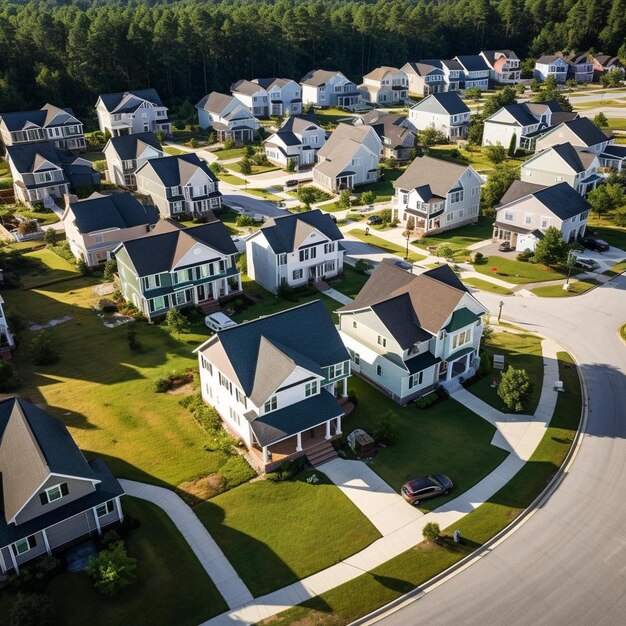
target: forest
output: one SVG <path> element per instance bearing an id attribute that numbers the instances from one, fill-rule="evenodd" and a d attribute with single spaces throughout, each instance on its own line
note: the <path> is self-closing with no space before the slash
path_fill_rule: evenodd
<path id="1" fill-rule="evenodd" d="M 170 2 L 112 2 L 105 0 L 65 2 L 54 0 L 21 2 L 0 0 L 0 112 L 39 107 L 47 101 L 72 108 L 89 122 L 98 94 L 154 86 L 168 105 L 175 107 L 187 99 L 193 103 L 211 90 L 226 90 L 237 79 L 271 76 L 300 78 L 312 68 L 339 69 L 357 83 L 365 73 L 380 65 L 402 66 L 406 61 L 477 53 L 480 49 L 511 48 L 522 58 L 558 50 L 599 51 L 626 56 L 626 0 L 177 0 Z"/>

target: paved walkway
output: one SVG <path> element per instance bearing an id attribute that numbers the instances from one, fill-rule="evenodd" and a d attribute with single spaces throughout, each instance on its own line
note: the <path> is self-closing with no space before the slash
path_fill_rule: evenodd
<path id="1" fill-rule="evenodd" d="M 223 553 L 216 543 L 191 509 L 182 499 L 171 490 L 130 480 L 120 479 L 123 488 L 128 495 L 149 501 L 163 509 L 177 527 L 189 545 L 226 602 L 231 609 L 252 601 L 252 595 Z"/>
<path id="2" fill-rule="evenodd" d="M 353 299 L 336 290 L 332 288 L 329 288 L 322 291 L 323 294 L 331 298 L 344 305 L 349 304 L 353 301 Z"/>

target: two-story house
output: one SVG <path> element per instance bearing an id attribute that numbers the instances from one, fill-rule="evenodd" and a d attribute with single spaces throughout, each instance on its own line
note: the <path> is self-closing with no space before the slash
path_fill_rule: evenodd
<path id="1" fill-rule="evenodd" d="M 345 189 L 352 189 L 357 186 L 375 182 L 378 178 L 378 166 L 382 150 L 382 142 L 373 127 L 366 125 L 355 126 L 344 123 L 340 123 L 318 153 L 318 161 L 313 170 L 313 181 L 334 194 Z"/>
<path id="2" fill-rule="evenodd" d="M 386 159 L 395 159 L 398 161 L 405 161 L 409 160 L 411 151 L 415 144 L 416 135 L 406 117 L 401 115 L 386 113 L 375 109 L 354 118 L 354 125 L 365 124 L 372 126 L 382 141 L 383 151 L 382 156 Z"/>
<path id="3" fill-rule="evenodd" d="M 574 146 L 582 148 L 599 155 L 605 152 L 606 148 L 610 145 L 614 143 L 614 139 L 610 133 L 608 134 L 598 127 L 587 117 L 579 117 L 575 119 L 563 122 L 550 129 L 541 135 L 536 141 L 536 151 L 541 151 L 548 147 L 558 144 L 569 143 Z"/>
<path id="4" fill-rule="evenodd" d="M 447 264 L 415 275 L 387 260 L 378 265 L 353 302 L 339 309 L 339 333 L 350 354 L 352 371 L 384 391 L 398 404 L 405 404 L 454 379 L 471 377 L 475 371 L 484 324 L 482 318 L 488 311 L 468 290 Z"/>
<path id="5" fill-rule="evenodd" d="M 461 80 L 461 87 L 463 91 L 471 88 L 478 88 L 482 90 L 488 89 L 489 83 L 490 69 L 482 56 L 478 55 L 463 55 L 454 57 L 460 65 L 462 69 Z"/>
<path id="6" fill-rule="evenodd" d="M 494 224 L 493 241 L 499 243 L 507 240 L 515 250 L 522 251 L 528 250 L 534 251 L 536 244 L 542 237 L 548 227 L 558 228 L 566 242 L 573 243 L 585 233 L 590 204 L 571 186 L 565 181 L 548 187 L 515 180 L 498 205 Z"/>
<path id="7" fill-rule="evenodd" d="M 522 164 L 521 169 L 521 181 L 547 186 L 562 182 L 566 182 L 583 196 L 596 187 L 603 178 L 599 173 L 600 163 L 598 155 L 583 148 L 577 148 L 568 143 L 551 146 L 538 153 Z"/>
<path id="8" fill-rule="evenodd" d="M 623 77 L 624 73 L 624 67 L 619 57 L 608 55 L 601 53 L 597 53 L 592 56 L 592 60 L 594 73 L 594 79 L 599 81 L 602 75 L 612 71 L 618 71 Z"/>
<path id="9" fill-rule="evenodd" d="M 543 55 L 536 60 L 534 68 L 534 78 L 542 82 L 546 80 L 549 76 L 554 77 L 558 84 L 565 83 L 568 77 L 569 68 L 569 64 L 562 56 L 556 55 Z"/>
<path id="10" fill-rule="evenodd" d="M 392 208 L 401 224 L 408 230 L 424 235 L 446 231 L 460 226 L 478 222 L 481 187 L 484 182 L 471 166 L 466 166 L 426 156 L 415 159 L 401 176 L 394 182 L 395 194 Z"/>
<path id="11" fill-rule="evenodd" d="M 11 332 L 9 326 L 3 307 L 4 301 L 0 294 L 0 358 L 6 360 L 10 360 L 12 357 L 13 350 L 15 346 L 15 341 Z"/>
<path id="12" fill-rule="evenodd" d="M 202 309 L 214 309 L 220 300 L 242 293 L 241 278 L 235 262 L 237 249 L 223 223 L 217 220 L 187 229 L 174 220 L 162 220 L 147 234 L 139 238 L 123 242 L 113 251 L 117 261 L 121 292 L 125 298 L 151 319 L 164 316 L 169 309 L 196 306 Z"/>
<path id="13" fill-rule="evenodd" d="M 520 60 L 514 52 L 510 50 L 491 50 L 489 51 L 483 51 L 479 54 L 484 60 L 489 68 L 490 74 L 490 80 L 494 83 L 499 85 L 506 84 L 515 84 L 519 82 L 521 77 L 521 67 Z"/>
<path id="14" fill-rule="evenodd" d="M 56 554 L 78 542 L 101 534 L 107 528 L 124 519 L 120 499 L 124 492 L 120 484 L 100 458 L 87 462 L 66 428 L 56 417 L 22 399 L 12 397 L 0 400 L 0 472 L 2 487 L 0 491 L 0 575 L 18 574 L 24 565 L 41 556 Z"/>
<path id="15" fill-rule="evenodd" d="M 47 103 L 39 110 L 8 113 L 0 113 L 0 140 L 5 147 L 39 142 L 52 142 L 56 148 L 73 152 L 85 150 L 86 144 L 82 122 L 75 117 L 72 110 L 68 108 L 64 109 Z"/>
<path id="16" fill-rule="evenodd" d="M 298 167 L 304 167 L 312 165 L 316 162 L 316 155 L 320 148 L 325 144 L 327 135 L 326 131 L 318 125 L 316 116 L 298 116 L 294 115 L 287 118 L 278 131 L 265 140 L 265 153 L 268 160 L 285 168 L 291 163 Z"/>
<path id="17" fill-rule="evenodd" d="M 624 145 L 609 143 L 603 150 L 599 157 L 600 166 L 618 172 L 622 172 L 626 167 L 626 146 Z"/>
<path id="18" fill-rule="evenodd" d="M 267 91 L 269 98 L 269 104 L 270 108 L 269 113 L 272 116 L 292 116 L 302 114 L 302 91 L 300 85 L 295 81 L 291 79 L 281 78 L 256 78 L 252 82 L 257 83 Z"/>
<path id="19" fill-rule="evenodd" d="M 452 91 L 431 94 L 411 107 L 409 111 L 408 122 L 418 131 L 433 128 L 441 132 L 452 141 L 457 141 L 465 138 L 469 127 L 470 117 L 470 110 L 456 92 Z"/>
<path id="20" fill-rule="evenodd" d="M 458 91 L 462 89 L 463 67 L 456 59 L 429 59 L 425 60 L 421 60 L 420 63 L 433 66 L 443 71 L 446 85 L 445 89 L 439 91 Z"/>
<path id="21" fill-rule="evenodd" d="M 408 96 L 408 78 L 404 71 L 397 68 L 386 66 L 381 66 L 363 76 L 363 83 L 357 87 L 364 102 L 376 106 L 395 106 L 404 104 Z"/>
<path id="22" fill-rule="evenodd" d="M 136 189 L 135 171 L 146 161 L 155 158 L 160 158 L 165 156 L 163 149 L 156 136 L 152 133 L 136 133 L 136 134 L 113 137 L 107 142 L 103 151 L 107 163 L 108 179 L 114 184 L 132 189 Z"/>
<path id="23" fill-rule="evenodd" d="M 232 96 L 242 103 L 251 114 L 257 118 L 267 118 L 270 114 L 269 96 L 266 89 L 258 83 L 243 79 L 231 85 L 230 89 Z"/>
<path id="24" fill-rule="evenodd" d="M 96 111 L 100 130 L 104 132 L 108 131 L 112 137 L 121 135 L 150 132 L 162 132 L 167 135 L 171 135 L 171 122 L 168 118 L 168 108 L 164 105 L 155 89 L 146 89 L 117 93 L 101 94 L 96 104 Z"/>
<path id="25" fill-rule="evenodd" d="M 221 208 L 222 200 L 218 179 L 203 160 L 194 153 L 150 159 L 139 166 L 135 174 L 137 192 L 149 196 L 164 218 L 182 214 L 199 216 L 212 210 Z"/>
<path id="26" fill-rule="evenodd" d="M 330 215 L 318 209 L 302 213 L 286 215 L 268 219 L 259 230 L 247 239 L 246 248 L 249 277 L 269 291 L 276 293 L 283 284 L 292 287 L 296 287 L 333 278 L 343 273 L 344 251 L 340 243 L 343 236 Z"/>
<path id="27" fill-rule="evenodd" d="M 414 62 L 408 62 L 400 69 L 406 74 L 408 83 L 408 90 L 410 94 L 418 96 L 427 96 L 431 94 L 447 91 L 447 85 L 444 70 L 428 63 Z"/>
<path id="28" fill-rule="evenodd" d="M 158 211 L 152 206 L 142 204 L 128 192 L 105 195 L 96 192 L 86 199 L 80 201 L 74 196 L 66 196 L 66 206 L 62 219 L 68 243 L 72 252 L 77 259 L 82 259 L 90 267 L 106 262 L 110 257 L 112 251 L 123 241 L 140 237 L 150 230 L 159 220 Z"/>
<path id="29" fill-rule="evenodd" d="M 354 82 L 347 79 L 344 74 L 338 71 L 314 70 L 305 75 L 300 81 L 303 104 L 318 107 L 351 107 L 361 102 L 361 96 Z"/>
<path id="30" fill-rule="evenodd" d="M 350 374 L 350 358 L 324 305 L 317 300 L 220 331 L 196 349 L 199 362 L 201 395 L 204 401 L 214 407 L 220 415 L 227 430 L 245 443 L 260 470 L 271 471 L 287 460 L 306 455 L 311 463 L 317 465 L 337 455 L 329 442 L 341 435 L 344 411 L 336 396 L 347 397 L 347 380 Z"/>
<path id="31" fill-rule="evenodd" d="M 568 79 L 572 79 L 578 83 L 592 83 L 594 76 L 594 65 L 592 56 L 585 54 L 582 55 L 574 53 L 573 54 L 564 56 L 569 65 L 568 72 Z"/>
<path id="32" fill-rule="evenodd" d="M 217 92 L 212 92 L 201 99 L 196 105 L 198 112 L 200 128 L 212 128 L 216 131 L 218 141 L 231 140 L 238 144 L 249 143 L 253 141 L 260 127 L 259 121 L 237 97 Z"/>

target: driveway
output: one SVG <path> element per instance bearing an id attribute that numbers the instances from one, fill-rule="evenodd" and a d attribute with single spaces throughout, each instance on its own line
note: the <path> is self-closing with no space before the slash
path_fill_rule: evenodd
<path id="1" fill-rule="evenodd" d="M 223 196 L 223 201 L 225 205 L 235 207 L 241 207 L 256 213 L 260 213 L 266 217 L 277 217 L 290 214 L 287 210 L 276 207 L 275 203 L 252 197 L 240 194 L 232 193 L 225 193 Z"/>

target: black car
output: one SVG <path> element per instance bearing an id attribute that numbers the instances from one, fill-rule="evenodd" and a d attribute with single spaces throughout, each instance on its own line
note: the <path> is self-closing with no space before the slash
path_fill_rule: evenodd
<path id="1" fill-rule="evenodd" d="M 442 495 L 447 495 L 449 491 L 453 486 L 451 479 L 446 474 L 435 474 L 407 482 L 401 489 L 401 494 L 405 500 L 411 504 L 416 504 L 423 500 Z"/>
<path id="2" fill-rule="evenodd" d="M 366 221 L 368 225 L 378 225 L 383 223 L 383 219 L 379 216 L 374 215 L 369 217 L 368 216 L 367 221 Z"/>
<path id="3" fill-rule="evenodd" d="M 608 251 L 610 246 L 607 242 L 603 240 L 590 237 L 584 237 L 579 241 L 585 248 L 596 251 L 603 252 Z"/>
<path id="4" fill-rule="evenodd" d="M 513 249 L 509 241 L 505 241 L 498 246 L 498 251 L 503 252 L 509 252 L 513 250 Z"/>
<path id="5" fill-rule="evenodd" d="M 284 186 L 287 187 L 294 187 L 298 185 L 298 180 L 294 179 L 290 179 L 290 180 L 285 181 Z"/>

